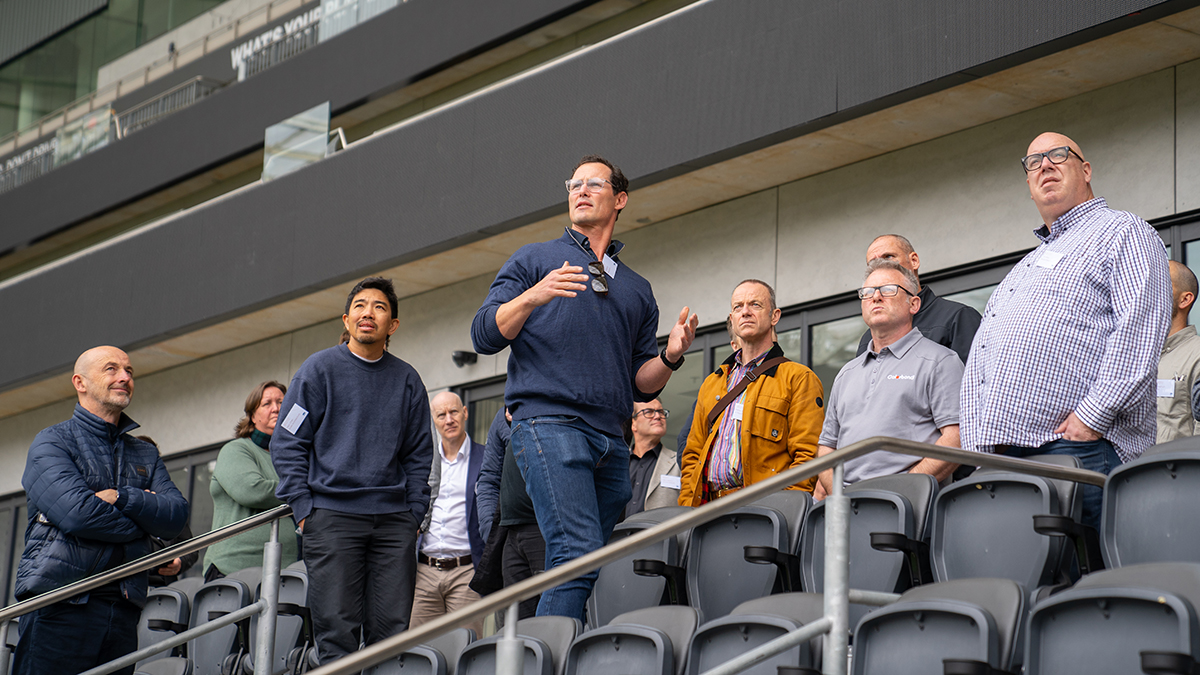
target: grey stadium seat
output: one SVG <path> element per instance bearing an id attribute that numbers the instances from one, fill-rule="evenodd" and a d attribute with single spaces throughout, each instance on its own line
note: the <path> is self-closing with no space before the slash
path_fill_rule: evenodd
<path id="1" fill-rule="evenodd" d="M 682 536 L 672 537 L 634 552 L 600 568 L 594 590 L 587 602 L 588 626 L 593 627 L 606 625 L 617 615 L 634 610 L 658 605 L 664 602 L 684 603 L 681 539 L 686 539 L 687 533 Z M 656 508 L 635 514 L 616 526 L 608 543 L 614 543 L 689 511 L 691 507 L 677 507 Z M 645 560 L 662 565 L 655 567 L 662 575 L 650 576 L 635 574 L 633 560 Z"/>
<path id="2" fill-rule="evenodd" d="M 855 628 L 852 675 L 922 675 L 945 672 L 995 673 L 1006 672 L 1011 668 L 1025 603 L 1025 589 L 1010 579 L 961 579 L 920 586 L 906 591 L 896 603 L 877 609 L 864 617 Z M 955 665 L 968 670 L 952 670 L 946 660 L 957 661 Z"/>
<path id="3" fill-rule="evenodd" d="M 459 657 L 464 648 L 475 640 L 474 630 L 465 628 L 456 628 L 426 643 L 413 648 L 401 654 L 393 660 L 385 662 L 364 671 L 364 675 L 454 675 Z"/>
<path id="4" fill-rule="evenodd" d="M 573 618 L 553 616 L 544 616 L 520 620 L 516 627 L 517 635 L 525 642 L 524 674 L 529 675 L 562 675 L 567 653 L 573 640 L 582 632 L 582 622 Z M 494 675 L 496 668 L 495 652 L 497 642 L 503 636 L 497 635 L 470 644 L 464 649 L 458 662 L 456 675 Z"/>
<path id="5" fill-rule="evenodd" d="M 223 664 L 227 657 L 237 652 L 239 645 L 244 646 L 249 622 L 245 621 L 241 626 L 234 624 L 195 638 L 188 643 L 188 657 L 192 661 L 195 675 L 220 675 Z M 193 602 L 190 626 L 194 628 L 218 617 L 245 607 L 251 603 L 251 593 L 246 584 L 236 579 L 224 578 L 205 583 L 197 592 Z"/>
<path id="6" fill-rule="evenodd" d="M 1151 668 L 1144 672 L 1169 673 L 1190 673 L 1200 655 L 1200 623 L 1197 618 L 1197 609 L 1200 605 L 1200 564 L 1171 562 L 1142 564 L 1100 571 L 1083 577 L 1074 587 L 1043 600 L 1033 610 L 1029 618 L 1025 661 L 1026 675 L 1068 675 L 1072 673 L 1142 673 L 1147 659 L 1175 661 L 1179 667 Z"/>
<path id="7" fill-rule="evenodd" d="M 272 672 L 281 672 L 286 669 L 289 656 L 294 648 L 312 645 L 313 639 L 311 616 L 306 606 L 308 578 L 305 572 L 293 569 L 283 569 L 280 573 L 280 582 Z M 249 646 L 242 658 L 242 670 L 247 673 L 253 672 L 259 617 L 255 615 L 250 619 Z M 249 582 L 257 580 L 251 573 L 241 575 L 241 580 Z M 255 601 L 261 598 L 261 585 L 254 594 Z M 259 567 L 251 571 L 260 571 Z"/>
<path id="8" fill-rule="evenodd" d="M 784 514 L 771 507 L 752 505 L 734 510 L 695 527 L 692 532 L 686 564 L 687 595 L 690 605 L 698 610 L 703 622 L 726 615 L 739 604 L 747 600 L 771 594 L 776 585 L 777 573 L 775 568 L 749 562 L 745 558 L 745 546 L 769 547 L 779 551 L 790 551 L 789 524 Z"/>
<path id="9" fill-rule="evenodd" d="M 805 623 L 821 616 L 819 607 L 824 603 L 820 595 L 791 592 L 760 598 L 739 605 L 729 615 L 704 623 L 696 632 L 689 645 L 686 667 L 686 675 L 699 675 L 744 653 L 802 627 Z M 809 641 L 760 662 L 743 671 L 749 675 L 774 675 L 781 666 L 812 668 L 818 664 L 819 655 L 815 654 Z"/>
<path id="10" fill-rule="evenodd" d="M 1110 568 L 1142 563 L 1175 561 L 1200 563 L 1200 484 L 1200 439 L 1193 437 L 1151 447 L 1138 459 L 1117 467 L 1110 475 L 1105 487 L 1102 522 L 1102 541 L 1104 562 Z"/>
<path id="11" fill-rule="evenodd" d="M 138 649 L 143 649 L 187 630 L 189 626 L 191 609 L 189 597 L 184 591 L 173 588 L 149 588 L 145 605 L 142 610 L 137 627 Z M 172 656 L 171 649 L 139 661 L 137 666 L 141 667 L 151 662 Z"/>
<path id="12" fill-rule="evenodd" d="M 149 662 L 143 662 L 135 668 L 134 675 L 192 675 L 192 665 L 189 659 L 177 657 L 172 657 Z"/>
<path id="13" fill-rule="evenodd" d="M 687 646 L 698 623 L 698 613 L 693 608 L 681 606 L 662 606 L 633 611 L 619 616 L 609 625 L 583 634 L 572 643 L 566 660 L 565 675 L 612 675 L 616 673 L 637 673 L 641 675 L 679 675 L 682 671 Z"/>

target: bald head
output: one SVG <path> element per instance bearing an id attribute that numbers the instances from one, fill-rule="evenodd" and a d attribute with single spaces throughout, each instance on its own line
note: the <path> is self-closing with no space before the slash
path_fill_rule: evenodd
<path id="1" fill-rule="evenodd" d="M 875 238 L 869 246 L 866 257 L 868 265 L 877 260 L 882 260 L 894 262 L 912 272 L 915 278 L 919 273 L 920 259 L 909 240 L 901 235 L 893 234 L 885 234 Z M 917 293 L 920 290 L 918 279 Z"/>
<path id="2" fill-rule="evenodd" d="M 1091 166 L 1084 158 L 1082 148 L 1070 138 L 1057 132 L 1046 132 L 1036 137 L 1027 149 L 1026 156 L 1048 152 L 1056 148 L 1066 147 L 1071 150 L 1063 162 L 1056 164 L 1047 157 L 1043 157 L 1040 165 L 1036 170 L 1026 172 L 1026 178 L 1031 196 L 1048 227 L 1061 216 L 1077 206 L 1095 197 L 1090 184 Z"/>
<path id="3" fill-rule="evenodd" d="M 129 357 L 124 351 L 112 346 L 100 346 L 88 350 L 79 356 L 75 364 L 72 380 L 82 407 L 105 420 L 115 424 L 123 411 L 130 403 L 133 391 L 133 370 Z"/>
<path id="4" fill-rule="evenodd" d="M 431 402 L 431 412 L 435 426 L 442 439 L 444 452 L 452 448 L 455 454 L 466 436 L 466 426 L 467 412 L 460 397 L 455 393 L 448 391 L 443 391 L 434 396 Z"/>
<path id="5" fill-rule="evenodd" d="M 1195 302 L 1199 289 L 1196 275 L 1185 265 L 1176 261 L 1169 261 L 1173 295 L 1172 318 L 1182 316 L 1185 326 L 1187 316 Z"/>

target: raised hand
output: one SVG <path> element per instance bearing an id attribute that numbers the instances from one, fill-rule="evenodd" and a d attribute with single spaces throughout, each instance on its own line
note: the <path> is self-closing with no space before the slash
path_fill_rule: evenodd
<path id="1" fill-rule="evenodd" d="M 679 359 L 690 347 L 694 340 L 699 318 L 695 313 L 688 315 L 689 307 L 685 306 L 681 311 L 676 324 L 670 332 L 666 349 L 666 356 L 672 363 L 676 363 Z"/>

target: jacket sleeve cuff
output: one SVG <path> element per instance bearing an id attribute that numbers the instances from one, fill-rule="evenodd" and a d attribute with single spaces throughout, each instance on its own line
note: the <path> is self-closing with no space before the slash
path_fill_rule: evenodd
<path id="1" fill-rule="evenodd" d="M 306 496 L 302 497 L 298 497 L 288 501 L 293 511 L 293 519 L 297 526 L 310 515 L 313 507 L 311 499 Z"/>
<path id="2" fill-rule="evenodd" d="M 118 490 L 118 497 L 114 505 L 117 510 L 123 512 L 126 505 L 128 504 L 129 496 L 127 491 L 134 488 L 124 487 Z"/>

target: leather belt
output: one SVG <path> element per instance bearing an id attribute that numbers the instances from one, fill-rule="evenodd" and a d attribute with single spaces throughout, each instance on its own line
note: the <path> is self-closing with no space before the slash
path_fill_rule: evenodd
<path id="1" fill-rule="evenodd" d="M 735 492 L 742 489 L 742 485 L 737 487 L 727 488 L 715 490 L 710 492 L 713 499 L 717 499 L 726 496 Z"/>
<path id="2" fill-rule="evenodd" d="M 418 561 L 436 568 L 440 570 L 448 570 L 467 565 L 472 564 L 472 557 L 468 555 L 455 558 L 431 558 L 423 553 L 418 552 Z"/>

